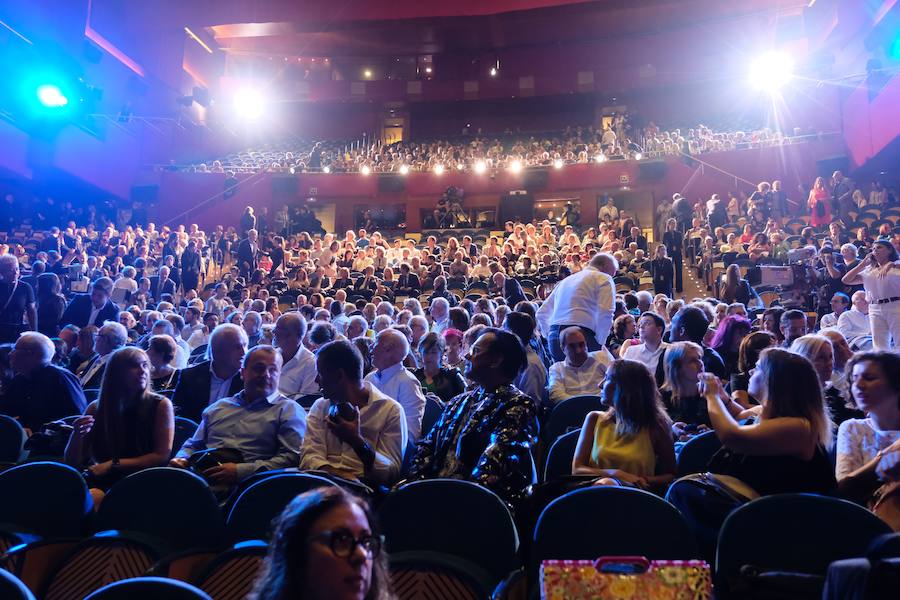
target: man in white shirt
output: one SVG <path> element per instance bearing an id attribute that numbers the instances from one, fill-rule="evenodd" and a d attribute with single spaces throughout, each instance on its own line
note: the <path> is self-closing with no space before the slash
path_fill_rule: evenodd
<path id="1" fill-rule="evenodd" d="M 833 312 L 825 315 L 821 318 L 819 325 L 820 329 L 833 328 L 838 327 L 838 320 L 841 314 L 848 310 L 850 306 L 850 298 L 844 292 L 837 292 L 832 297 L 830 302 Z"/>
<path id="2" fill-rule="evenodd" d="M 607 217 L 613 221 L 617 221 L 620 213 L 614 203 L 614 198 L 608 195 L 607 199 L 607 203 L 599 209 L 598 217 L 600 222 L 602 223 L 606 221 Z"/>
<path id="3" fill-rule="evenodd" d="M 851 298 L 852 307 L 840 315 L 837 326 L 839 331 L 843 334 L 854 351 L 867 349 L 871 348 L 872 336 L 868 315 L 869 305 L 864 291 L 860 290 L 854 293 Z"/>
<path id="4" fill-rule="evenodd" d="M 279 386 L 279 390 L 282 394 L 295 397 L 303 395 L 315 394 L 319 392 L 319 386 L 316 380 L 315 356 L 301 344 L 308 328 L 305 319 L 297 312 L 286 312 L 279 317 L 274 328 L 274 346 L 280 350 L 283 361 Z"/>
<path id="5" fill-rule="evenodd" d="M 565 357 L 564 361 L 554 363 L 549 369 L 549 400 L 553 405 L 571 397 L 583 395 L 600 395 L 599 387 L 605 377 L 607 368 L 614 358 L 606 349 L 589 353 L 584 334 L 578 327 L 569 327 L 560 332 L 560 339 Z"/>
<path id="6" fill-rule="evenodd" d="M 319 351 L 316 358 L 318 377 L 324 396 L 313 404 L 308 414 L 307 429 L 301 452 L 300 469 L 323 470 L 347 479 L 362 479 L 374 484 L 389 485 L 396 481 L 399 475 L 408 438 L 404 411 L 398 402 L 388 397 L 362 378 L 362 358 L 351 342 L 340 340 L 324 345 Z M 331 410 L 333 406 L 343 406 L 345 412 L 352 412 L 352 419 L 341 418 L 339 408 Z"/>
<path id="7" fill-rule="evenodd" d="M 597 253 L 591 259 L 586 269 L 571 275 L 559 282 L 537 312 L 536 317 L 541 332 L 546 332 L 552 356 L 557 361 L 561 361 L 565 358 L 559 340 L 560 331 L 571 326 L 577 326 L 581 328 L 587 344 L 587 349 L 592 352 L 600 350 L 608 337 L 612 324 L 615 305 L 615 288 L 613 277 L 618 269 L 618 262 L 612 255 L 605 253 Z"/>
<path id="8" fill-rule="evenodd" d="M 414 443 L 419 440 L 426 401 L 418 379 L 403 366 L 403 361 L 410 351 L 409 342 L 403 333 L 394 329 L 382 330 L 377 336 L 375 344 L 372 350 L 372 363 L 376 370 L 365 377 L 365 381 L 375 387 L 382 393 L 399 402 L 405 413 L 409 439 Z"/>
<path id="9" fill-rule="evenodd" d="M 432 318 L 432 324 L 431 331 L 441 334 L 450 326 L 449 321 L 449 302 L 444 298 L 437 297 L 433 299 L 429 308 L 430 314 Z"/>
<path id="10" fill-rule="evenodd" d="M 629 346 L 623 358 L 640 362 L 647 366 L 651 374 L 655 374 L 657 369 L 660 357 L 669 345 L 662 340 L 665 329 L 665 320 L 657 314 L 652 312 L 643 312 L 638 321 L 638 327 L 641 343 Z"/>

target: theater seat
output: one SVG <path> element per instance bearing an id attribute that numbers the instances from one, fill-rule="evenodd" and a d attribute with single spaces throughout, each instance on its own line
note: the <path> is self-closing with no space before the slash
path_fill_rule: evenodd
<path id="1" fill-rule="evenodd" d="M 600 396 L 586 395 L 566 399 L 554 406 L 543 432 L 543 438 L 546 444 L 550 445 L 560 436 L 572 429 L 580 430 L 588 413 L 592 411 L 602 410 L 603 406 Z"/>
<path id="2" fill-rule="evenodd" d="M 17 420 L 5 415 L 0 415 L 0 463 L 16 463 L 21 460 L 23 453 L 23 447 L 26 439 L 26 435 L 24 430 Z"/>
<path id="3" fill-rule="evenodd" d="M 208 565 L 205 571 L 195 582 L 196 586 L 215 600 L 244 600 L 252 590 L 255 580 L 261 569 L 268 548 L 266 543 L 258 541 L 251 541 L 237 544 L 219 555 Z"/>
<path id="4" fill-rule="evenodd" d="M 84 533 L 93 509 L 93 503 L 83 478 L 77 470 L 66 465 L 50 462 L 35 462 L 17 466 L 0 473 L 0 523 L 6 524 L 7 530 L 23 531 L 45 538 L 68 538 L 79 537 Z"/>
<path id="5" fill-rule="evenodd" d="M 35 600 L 35 597 L 25 584 L 13 575 L 4 569 L 0 569 L 0 598 L 7 600 Z"/>
<path id="6" fill-rule="evenodd" d="M 106 586 L 89 595 L 85 600 L 213 600 L 210 596 L 201 590 L 189 584 L 169 579 L 154 577 L 140 577 L 120 581 Z"/>
<path id="7" fill-rule="evenodd" d="M 480 578 L 479 574 L 471 572 L 468 563 L 447 556 L 424 553 L 399 553 L 390 557 L 390 578 L 396 597 L 400 600 L 419 600 L 425 598 L 432 600 L 477 600 L 490 597 L 493 589 L 489 583 Z"/>
<path id="8" fill-rule="evenodd" d="M 677 477 L 682 477 L 689 474 L 708 471 L 707 467 L 711 458 L 722 446 L 720 441 L 714 431 L 707 431 L 690 439 L 682 448 L 677 461 Z"/>
<path id="9" fill-rule="evenodd" d="M 746 565 L 752 565 L 763 571 L 784 571 L 825 577 L 829 564 L 837 560 L 863 556 L 870 543 L 881 534 L 890 533 L 890 527 L 863 507 L 844 500 L 811 494 L 784 494 L 759 498 L 738 508 L 726 518 L 719 535 L 716 562 L 715 582 L 717 598 L 735 598 L 735 586 L 741 583 L 740 570 Z"/>
<path id="10" fill-rule="evenodd" d="M 559 436 L 551 447 L 547 455 L 544 473 L 544 481 L 552 481 L 561 477 L 572 474 L 572 466 L 574 455 L 576 449 L 580 431 L 572 431 Z"/>

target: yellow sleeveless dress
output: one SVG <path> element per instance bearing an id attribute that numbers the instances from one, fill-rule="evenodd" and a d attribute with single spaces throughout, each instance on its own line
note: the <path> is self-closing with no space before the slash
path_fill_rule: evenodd
<path id="1" fill-rule="evenodd" d="M 594 441 L 591 453 L 591 465 L 603 469 L 618 469 L 637 476 L 647 477 L 655 475 L 656 457 L 648 428 L 643 428 L 635 436 L 621 436 L 616 433 L 616 422 L 612 419 L 607 419 L 601 416 L 598 420 L 594 433 Z"/>

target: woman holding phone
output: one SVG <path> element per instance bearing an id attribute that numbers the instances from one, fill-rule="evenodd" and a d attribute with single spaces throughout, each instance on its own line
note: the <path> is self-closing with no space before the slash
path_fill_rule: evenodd
<path id="1" fill-rule="evenodd" d="M 872 250 L 867 257 L 844 275 L 841 282 L 847 285 L 863 284 L 869 304 L 869 320 L 873 341 L 873 346 L 876 351 L 889 351 L 894 346 L 900 346 L 900 262 L 898 253 L 889 240 L 878 239 L 873 243 Z"/>

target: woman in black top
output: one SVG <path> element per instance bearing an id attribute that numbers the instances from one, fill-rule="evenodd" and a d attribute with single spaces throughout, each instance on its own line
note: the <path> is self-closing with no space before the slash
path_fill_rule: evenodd
<path id="1" fill-rule="evenodd" d="M 750 397 L 747 391 L 752 370 L 756 367 L 760 353 L 765 349 L 778 343 L 778 339 L 768 331 L 757 331 L 749 334 L 742 339 L 739 350 L 737 371 L 730 376 L 730 390 L 732 399 L 745 409 L 758 405 L 758 400 Z"/>
<path id="2" fill-rule="evenodd" d="M 738 371 L 738 364 L 741 344 L 743 339 L 751 330 L 751 322 L 744 317 L 735 314 L 726 316 L 719 324 L 709 346 L 719 353 L 725 365 L 727 378 Z"/>
<path id="3" fill-rule="evenodd" d="M 723 302 L 730 304 L 736 302 L 742 303 L 746 308 L 752 298 L 758 298 L 757 294 L 750 285 L 747 280 L 741 277 L 740 267 L 734 263 L 729 265 L 726 271 L 725 283 L 722 290 L 721 298 Z"/>
<path id="4" fill-rule="evenodd" d="M 170 335 L 154 335 L 149 340 L 147 352 L 151 367 L 151 387 L 154 392 L 159 392 L 167 390 L 174 390 L 179 380 L 179 371 L 171 365 L 177 351 L 177 345 Z"/>
<path id="5" fill-rule="evenodd" d="M 419 343 L 419 351 L 422 358 L 423 367 L 413 372 L 421 384 L 423 392 L 436 394 L 444 404 L 452 398 L 464 392 L 466 388 L 465 380 L 456 368 L 447 368 L 443 366 L 443 360 L 446 347 L 443 336 L 434 332 L 425 335 Z"/>
<path id="6" fill-rule="evenodd" d="M 168 463 L 172 448 L 174 432 L 174 416 L 172 404 L 169 400 L 149 391 L 150 379 L 150 363 L 145 351 L 134 347 L 126 347 L 118 350 L 109 359 L 102 382 L 99 399 L 90 404 L 83 415 L 76 420 L 65 453 L 65 462 L 79 469 L 86 468 L 86 473 L 96 509 L 104 495 L 103 491 L 127 475 L 147 468 L 164 466 Z"/>
<path id="7" fill-rule="evenodd" d="M 56 273 L 42 273 L 37 280 L 37 299 L 38 332 L 52 338 L 58 336 L 60 328 L 59 323 L 66 306 L 66 299 L 61 293 L 61 285 Z"/>
<path id="8" fill-rule="evenodd" d="M 674 268 L 673 262 L 667 255 L 667 249 L 665 245 L 659 245 L 656 250 L 655 258 L 650 262 L 650 270 L 653 278 L 654 294 L 663 294 L 669 297 L 673 296 Z"/>

